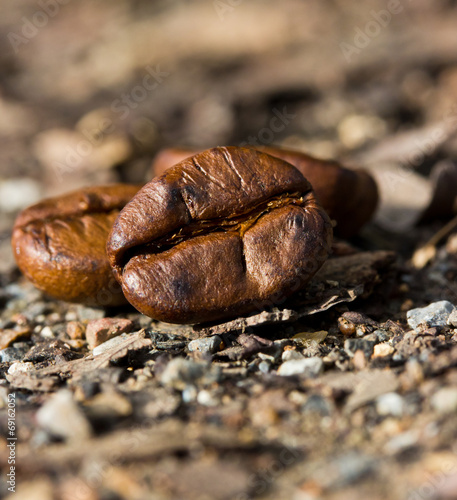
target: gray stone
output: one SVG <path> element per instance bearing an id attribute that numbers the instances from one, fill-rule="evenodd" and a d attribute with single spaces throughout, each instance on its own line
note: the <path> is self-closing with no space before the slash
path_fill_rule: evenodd
<path id="1" fill-rule="evenodd" d="M 332 411 L 332 407 L 327 399 L 326 399 L 320 395 L 316 394 L 311 394 L 303 406 L 302 411 L 305 413 L 311 413 L 318 414 L 321 416 L 330 416 Z"/>
<path id="2" fill-rule="evenodd" d="M 407 312 L 407 321 L 409 326 L 414 330 L 419 331 L 419 325 L 424 325 L 427 327 L 446 326 L 449 318 L 455 307 L 453 304 L 448 301 L 444 300 L 442 301 L 435 302 L 425 307 L 412 309 Z"/>
<path id="3" fill-rule="evenodd" d="M 191 352 L 200 352 L 213 354 L 219 351 L 221 347 L 222 341 L 221 337 L 216 335 L 214 336 L 192 340 L 188 345 L 188 350 Z"/>
<path id="4" fill-rule="evenodd" d="M 344 348 L 347 354 L 351 357 L 353 357 L 356 351 L 361 350 L 364 354 L 366 359 L 370 359 L 372 355 L 374 350 L 374 346 L 377 344 L 377 340 L 368 340 L 365 338 L 349 338 L 344 343 Z"/>
<path id="5" fill-rule="evenodd" d="M 378 342 L 384 342 L 388 340 L 389 338 L 389 336 L 386 330 L 382 329 L 378 329 L 374 331 L 373 334 L 376 335 Z"/>
<path id="6" fill-rule="evenodd" d="M 278 375 L 284 376 L 303 375 L 310 378 L 316 377 L 323 372 L 324 364 L 320 357 L 310 357 L 312 358 L 295 359 L 284 362 L 278 369 Z"/>
<path id="7" fill-rule="evenodd" d="M 271 363 L 265 360 L 260 362 L 258 366 L 260 372 L 263 373 L 269 373 L 269 372 L 271 368 Z"/>
<path id="8" fill-rule="evenodd" d="M 13 362 L 20 361 L 25 355 L 28 351 L 30 347 L 26 344 L 22 346 L 18 346 L 16 342 L 15 345 L 11 347 L 8 347 L 4 349 L 0 350 L 0 362 L 7 362 L 11 363 Z"/>
<path id="9" fill-rule="evenodd" d="M 445 387 L 438 390 L 431 398 L 431 404 L 434 409 L 441 414 L 451 414 L 457 412 L 457 388 L 451 387 Z"/>
<path id="10" fill-rule="evenodd" d="M 162 384 L 170 386 L 183 391 L 187 385 L 192 384 L 199 385 L 197 384 L 207 385 L 219 381 L 220 377 L 220 370 L 217 366 L 202 362 L 196 362 L 192 360 L 178 357 L 173 359 L 168 363 L 160 376 L 160 380 Z"/>
<path id="11" fill-rule="evenodd" d="M 190 403 L 195 401 L 198 393 L 196 387 L 193 385 L 187 385 L 182 391 L 182 399 L 184 403 Z"/>
<path id="12" fill-rule="evenodd" d="M 403 415 L 405 407 L 405 403 L 402 397 L 398 393 L 394 392 L 390 392 L 379 396 L 376 401 L 376 409 L 378 414 L 384 416 L 389 416 L 400 417 Z"/>
<path id="13" fill-rule="evenodd" d="M 76 442 L 89 438 L 92 433 L 91 427 L 86 417 L 74 400 L 71 391 L 63 389 L 54 394 L 37 412 L 36 417 L 38 424 L 51 435 L 66 440 Z"/>

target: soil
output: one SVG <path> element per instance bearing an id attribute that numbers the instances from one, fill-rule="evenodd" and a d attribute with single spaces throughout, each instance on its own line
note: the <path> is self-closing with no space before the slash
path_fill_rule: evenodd
<path id="1" fill-rule="evenodd" d="M 4 0 L 0 9 L 0 362 L 1 498 L 49 500 L 170 499 L 290 499 L 295 500 L 414 499 L 457 499 L 457 312 L 457 238 L 455 230 L 457 183 L 457 5 L 452 0 L 372 2 L 368 6 L 352 1 L 163 1 L 125 0 L 90 2 Z M 159 323 L 129 308 L 98 309 L 48 298 L 26 281 L 15 265 L 10 246 L 11 227 L 18 212 L 37 200 L 83 186 L 122 181 L 140 183 L 150 179 L 152 158 L 161 148 L 175 146 L 197 148 L 248 143 L 285 146 L 371 170 L 378 182 L 382 198 L 375 218 L 351 241 L 336 240 L 333 254 L 306 289 L 268 311 L 218 324 L 180 326 Z M 440 314 L 413 326 L 410 310 L 433 304 Z"/>

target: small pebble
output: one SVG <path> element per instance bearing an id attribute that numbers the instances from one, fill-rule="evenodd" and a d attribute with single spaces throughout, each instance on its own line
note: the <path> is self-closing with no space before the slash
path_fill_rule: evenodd
<path id="1" fill-rule="evenodd" d="M 219 368 L 213 365 L 177 357 L 168 362 L 164 370 L 160 376 L 160 380 L 162 384 L 171 386 L 182 390 L 189 384 L 201 383 L 202 384 L 209 384 L 216 382 L 220 379 L 220 372 Z"/>
<path id="2" fill-rule="evenodd" d="M 455 308 L 451 313 L 448 318 L 448 319 L 447 323 L 452 326 L 455 327 L 457 327 L 457 308 Z"/>
<path id="3" fill-rule="evenodd" d="M 359 350 L 363 352 L 366 359 L 370 359 L 372 354 L 373 354 L 374 348 L 376 341 L 372 340 L 368 340 L 363 338 L 350 338 L 345 340 L 344 344 L 344 348 L 347 354 L 351 357 Z"/>
<path id="4" fill-rule="evenodd" d="M 288 349 L 283 352 L 281 358 L 283 362 L 284 362 L 292 360 L 301 360 L 305 359 L 305 358 L 300 352 L 295 349 Z"/>
<path id="5" fill-rule="evenodd" d="M 202 405 L 205 406 L 217 406 L 220 402 L 212 395 L 210 391 L 206 390 L 202 390 L 198 392 L 197 398 L 197 402 Z"/>
<path id="6" fill-rule="evenodd" d="M 86 331 L 86 339 L 90 348 L 92 349 L 113 338 L 125 333 L 132 331 L 133 327 L 133 322 L 127 319 L 109 318 L 101 318 L 103 319 L 92 320 L 87 324 Z"/>
<path id="7" fill-rule="evenodd" d="M 52 330 L 48 325 L 41 329 L 40 336 L 46 338 L 50 339 L 55 338 L 54 332 Z"/>
<path id="8" fill-rule="evenodd" d="M 83 324 L 81 322 L 77 321 L 70 321 L 69 323 L 68 321 L 66 328 L 66 332 L 69 338 L 73 340 L 77 340 L 84 339 L 85 337 L 85 328 Z"/>
<path id="9" fill-rule="evenodd" d="M 195 386 L 193 385 L 188 385 L 183 389 L 182 394 L 182 399 L 184 403 L 189 403 L 194 402 L 197 398 L 197 390 Z"/>
<path id="10" fill-rule="evenodd" d="M 267 372 L 268 374 L 271 368 L 271 363 L 265 360 L 258 365 L 259 371 L 266 374 Z"/>
<path id="11" fill-rule="evenodd" d="M 455 309 L 454 305 L 448 301 L 445 300 L 441 301 L 435 302 L 425 307 L 412 309 L 407 312 L 407 321 L 409 326 L 413 329 L 419 332 L 420 330 L 419 325 L 423 324 L 427 327 L 442 326 L 446 326 L 449 318 L 451 314 Z"/>
<path id="12" fill-rule="evenodd" d="M 353 363 L 355 369 L 360 371 L 361 370 L 365 369 L 367 366 L 367 359 L 363 350 L 358 350 L 354 353 L 353 360 L 352 359 Z"/>
<path id="13" fill-rule="evenodd" d="M 199 352 L 213 354 L 219 351 L 223 345 L 221 337 L 217 335 L 205 338 L 192 340 L 188 345 L 188 350 L 191 352 Z"/>
<path id="14" fill-rule="evenodd" d="M 318 414 L 323 417 L 331 415 L 332 411 L 332 407 L 327 399 L 318 394 L 311 394 L 308 398 L 303 406 L 302 410 L 306 413 L 313 413 Z"/>
<path id="15" fill-rule="evenodd" d="M 376 400 L 376 409 L 378 414 L 384 416 L 390 415 L 396 417 L 400 417 L 404 414 L 405 404 L 403 398 L 399 394 L 394 392 L 390 392 L 379 396 Z"/>
<path id="16" fill-rule="evenodd" d="M 32 330 L 28 327 L 22 327 L 19 329 L 6 329 L 0 330 L 0 349 L 4 349 L 10 346 L 15 342 L 19 340 L 22 340 L 31 336 Z"/>
<path id="17" fill-rule="evenodd" d="M 382 343 L 374 346 L 373 354 L 373 358 L 380 358 L 390 356 L 396 350 L 390 344 L 386 343 Z"/>
<path id="18" fill-rule="evenodd" d="M 445 387 L 438 390 L 431 398 L 431 405 L 438 413 L 443 414 L 451 414 L 457 412 L 457 388 L 451 387 Z"/>
<path id="19" fill-rule="evenodd" d="M 389 338 L 389 336 L 386 330 L 380 329 L 378 329 L 373 332 L 373 333 L 376 337 L 378 342 L 384 342 L 388 340 Z"/>
<path id="20" fill-rule="evenodd" d="M 26 344 L 21 343 L 17 343 L 12 347 L 10 347 L 0 350 L 0 362 L 4 363 L 5 362 L 10 363 L 14 362 L 19 361 L 23 358 L 28 351 L 30 347 Z M 24 344 L 19 346 L 18 344 Z"/>
<path id="21" fill-rule="evenodd" d="M 34 370 L 34 364 L 31 362 L 15 362 L 9 367 L 8 372 L 9 375 L 15 375 L 19 373 L 23 373 Z"/>
<path id="22" fill-rule="evenodd" d="M 319 376 L 323 371 L 324 365 L 322 359 L 319 357 L 310 357 L 312 358 L 294 359 L 285 362 L 279 367 L 278 371 L 278 375 L 284 376 L 303 375 L 310 378 Z"/>
<path id="23" fill-rule="evenodd" d="M 77 311 L 71 310 L 65 314 L 65 321 L 72 322 L 77 320 L 78 318 L 78 316 L 76 312 Z"/>
<path id="24" fill-rule="evenodd" d="M 36 417 L 38 424 L 50 434 L 55 437 L 70 441 L 77 442 L 88 438 L 92 435 L 91 427 L 86 417 L 74 400 L 71 391 L 63 389 L 53 395 L 37 412 Z"/>

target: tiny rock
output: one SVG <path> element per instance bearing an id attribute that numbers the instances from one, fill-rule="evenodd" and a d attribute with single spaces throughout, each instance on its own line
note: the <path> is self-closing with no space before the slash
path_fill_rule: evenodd
<path id="1" fill-rule="evenodd" d="M 53 436 L 75 442 L 80 440 L 89 438 L 91 434 L 91 427 L 87 419 L 74 400 L 71 392 L 67 390 L 61 390 L 52 396 L 38 411 L 36 415 L 37 421 L 39 425 Z"/>
<path id="2" fill-rule="evenodd" d="M 54 332 L 52 330 L 48 325 L 41 329 L 40 336 L 47 339 L 51 339 L 55 338 Z"/>
<path id="3" fill-rule="evenodd" d="M 9 375 L 14 375 L 19 373 L 23 373 L 34 370 L 34 364 L 31 362 L 15 362 L 9 367 L 8 372 Z"/>
<path id="4" fill-rule="evenodd" d="M 217 335 L 205 338 L 192 340 L 188 345 L 188 350 L 191 352 L 200 352 L 213 354 L 217 352 L 221 349 L 222 341 L 221 337 Z"/>
<path id="5" fill-rule="evenodd" d="M 403 399 L 398 393 L 394 392 L 390 392 L 379 396 L 376 401 L 376 409 L 378 414 L 381 415 L 386 416 L 390 415 L 396 417 L 400 417 L 403 415 L 405 404 Z"/>
<path id="6" fill-rule="evenodd" d="M 367 359 L 363 350 L 358 350 L 354 353 L 353 360 L 353 364 L 356 370 L 362 370 L 366 368 L 367 364 Z"/>
<path id="7" fill-rule="evenodd" d="M 0 349 L 4 349 L 8 347 L 15 342 L 21 339 L 29 338 L 32 332 L 29 327 L 24 327 L 19 329 L 4 329 L 0 330 Z"/>
<path id="8" fill-rule="evenodd" d="M 407 312 L 407 319 L 408 325 L 416 331 L 420 331 L 419 325 L 424 325 L 427 327 L 446 326 L 449 318 L 455 308 L 453 304 L 448 301 L 441 301 L 435 302 L 425 307 L 412 309 Z"/>
<path id="9" fill-rule="evenodd" d="M 177 357 L 169 361 L 161 375 L 160 380 L 162 384 L 171 386 L 181 390 L 189 384 L 195 384 L 199 383 L 204 384 L 209 384 L 217 381 L 220 377 L 219 369 L 206 363 L 196 362 L 191 360 Z"/>
<path id="10" fill-rule="evenodd" d="M 457 412 L 457 388 L 449 387 L 445 387 L 438 390 L 431 398 L 431 404 L 434 409 L 441 414 L 451 414 Z"/>
<path id="11" fill-rule="evenodd" d="M 0 350 L 0 362 L 7 362 L 11 363 L 13 362 L 20 361 L 25 355 L 29 349 L 28 345 L 24 343 L 16 343 L 15 346 L 7 348 Z"/>
<path id="12" fill-rule="evenodd" d="M 373 355 L 374 358 L 380 358 L 390 356 L 396 350 L 390 344 L 386 343 L 382 343 L 374 346 Z"/>
<path id="13" fill-rule="evenodd" d="M 451 313 L 448 318 L 448 319 L 447 323 L 452 326 L 455 327 L 457 327 L 457 308 L 455 308 Z"/>
<path id="14" fill-rule="evenodd" d="M 281 358 L 283 362 L 284 362 L 292 360 L 302 360 L 306 358 L 298 351 L 294 349 L 286 349 L 282 354 Z"/>
<path id="15" fill-rule="evenodd" d="M 85 329 L 84 325 L 80 322 L 76 321 L 71 321 L 67 324 L 66 331 L 66 332 L 70 339 L 75 340 L 83 339 L 85 336 Z"/>
<path id="16" fill-rule="evenodd" d="M 122 334 L 132 331 L 133 327 L 133 322 L 127 319 L 107 318 L 98 319 L 89 321 L 86 330 L 86 337 L 89 347 L 92 349 L 109 340 Z"/>
<path id="17" fill-rule="evenodd" d="M 311 394 L 308 398 L 302 408 L 303 412 L 308 413 L 314 413 L 319 415 L 323 417 L 331 415 L 333 409 L 332 405 L 329 400 L 318 394 Z"/>
<path id="18" fill-rule="evenodd" d="M 316 377 L 322 373 L 324 365 L 322 359 L 319 357 L 310 357 L 312 358 L 294 359 L 285 362 L 279 367 L 278 371 L 278 375 L 284 376 L 303 375 L 310 378 Z"/>
<path id="19" fill-rule="evenodd" d="M 367 340 L 363 338 L 353 338 L 347 339 L 344 343 L 344 348 L 347 353 L 352 358 L 357 351 L 362 351 L 364 354 L 366 359 L 370 359 L 372 354 L 373 354 L 374 348 L 376 341 L 372 340 Z"/>

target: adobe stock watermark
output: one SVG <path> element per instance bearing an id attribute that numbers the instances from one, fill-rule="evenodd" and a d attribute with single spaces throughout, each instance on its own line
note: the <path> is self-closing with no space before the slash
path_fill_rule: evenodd
<path id="1" fill-rule="evenodd" d="M 235 7 L 239 6 L 245 0 L 213 0 L 213 6 L 218 16 L 221 21 L 225 21 L 227 14 L 231 14 L 235 9 Z"/>
<path id="2" fill-rule="evenodd" d="M 260 129 L 257 135 L 249 136 L 246 141 L 239 143 L 241 147 L 246 145 L 253 146 L 267 145 L 272 143 L 278 133 L 282 132 L 297 115 L 288 112 L 285 105 L 281 111 L 275 108 L 272 111 L 274 116 L 270 119 L 267 127 Z"/>
<path id="3" fill-rule="evenodd" d="M 6 483 L 8 487 L 8 491 L 14 493 L 16 490 L 16 444 L 17 440 L 16 423 L 16 393 L 13 392 L 8 395 L 7 420 L 7 439 L 6 437 L 8 452 L 8 458 L 7 460 L 9 467 L 5 469 L 7 478 Z"/>
<path id="4" fill-rule="evenodd" d="M 404 8 L 399 0 L 390 0 L 387 4 L 386 9 L 382 9 L 378 11 L 372 10 L 370 12 L 371 19 L 367 21 L 363 28 L 357 27 L 355 29 L 355 34 L 351 43 L 341 42 L 339 46 L 347 62 L 351 62 L 354 55 L 358 55 L 370 44 L 372 40 L 378 36 L 384 28 L 386 28 L 391 21 L 394 15 L 403 12 Z"/>
<path id="5" fill-rule="evenodd" d="M 95 148 L 101 145 L 106 136 L 112 134 L 115 130 L 116 120 L 106 117 L 100 119 L 96 127 L 89 130 L 85 129 L 80 132 L 85 138 L 78 142 L 75 147 L 67 146 L 64 162 L 57 161 L 53 162 L 53 169 L 58 181 L 62 183 L 64 174 L 72 172 L 81 166 L 85 158 L 91 155 Z M 110 109 L 119 121 L 125 120 L 133 109 L 137 109 L 140 104 L 146 100 L 150 93 L 157 89 L 160 84 L 169 76 L 169 73 L 162 71 L 158 65 L 154 67 L 150 66 L 145 67 L 146 73 L 141 82 L 110 103 Z"/>
<path id="6" fill-rule="evenodd" d="M 39 8 L 32 16 L 28 17 L 24 16 L 21 18 L 22 24 L 21 29 L 17 32 L 10 32 L 7 34 L 7 38 L 13 49 L 16 54 L 19 52 L 19 48 L 23 45 L 27 45 L 32 39 L 36 37 L 40 30 L 47 26 L 51 18 L 53 18 L 58 15 L 62 6 L 68 4 L 72 0 L 38 0 L 37 4 Z"/>
<path id="7" fill-rule="evenodd" d="M 454 460 L 446 460 L 439 471 L 433 474 L 429 473 L 426 474 L 424 482 L 417 488 L 408 492 L 407 500 L 431 500 L 437 498 L 437 492 L 446 484 L 448 477 L 454 475 L 457 471 L 457 462 Z"/>

